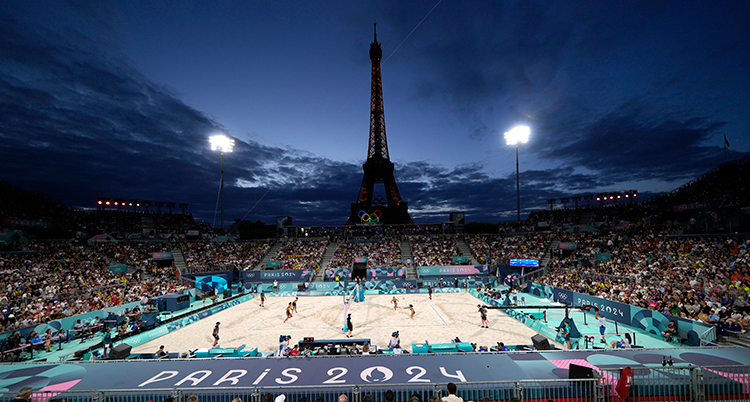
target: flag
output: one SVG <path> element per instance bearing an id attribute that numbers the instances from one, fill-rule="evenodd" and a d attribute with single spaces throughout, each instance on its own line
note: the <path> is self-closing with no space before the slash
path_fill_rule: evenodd
<path id="1" fill-rule="evenodd" d="M 730 147 L 730 144 L 725 134 L 724 135 L 724 143 L 726 148 Z"/>
<path id="2" fill-rule="evenodd" d="M 621 370 L 619 379 L 615 388 L 616 391 L 621 398 L 627 398 L 629 394 L 630 389 L 632 385 L 633 378 L 632 369 L 628 366 Z"/>

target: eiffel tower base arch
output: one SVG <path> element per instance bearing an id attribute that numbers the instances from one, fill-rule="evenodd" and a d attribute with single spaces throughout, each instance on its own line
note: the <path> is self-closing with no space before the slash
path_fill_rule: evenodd
<path id="1" fill-rule="evenodd" d="M 398 205 L 378 206 L 367 205 L 364 203 L 351 203 L 351 214 L 346 224 L 348 225 L 365 224 L 384 224 L 388 225 L 395 224 L 414 224 L 408 213 L 408 202 L 402 202 Z M 380 211 L 380 215 L 374 223 L 371 218 L 369 220 L 364 220 L 360 217 L 361 213 L 361 210 L 370 217 Z"/>

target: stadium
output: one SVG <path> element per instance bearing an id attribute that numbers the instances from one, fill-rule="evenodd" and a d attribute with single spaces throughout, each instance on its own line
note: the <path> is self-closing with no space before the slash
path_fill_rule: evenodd
<path id="1" fill-rule="evenodd" d="M 519 124 L 503 134 L 507 145 L 515 148 L 515 180 L 504 180 L 503 198 L 515 201 L 515 209 L 496 206 L 487 188 L 442 187 L 438 197 L 414 190 L 421 161 L 399 171 L 391 160 L 385 129 L 381 61 L 385 62 L 376 23 L 370 49 L 370 119 L 368 145 L 359 188 L 344 188 L 357 198 L 344 208 L 326 196 L 353 182 L 330 173 L 325 184 L 295 198 L 297 209 L 286 211 L 279 195 L 267 202 L 254 179 L 279 175 L 283 187 L 300 177 L 280 175 L 293 152 L 218 133 L 206 138 L 221 170 L 213 224 L 193 216 L 188 203 L 102 196 L 81 207 L 58 201 L 59 187 L 44 194 L 23 189 L 33 174 L 0 182 L 0 399 L 9 401 L 258 402 L 459 402 L 750 401 L 750 271 L 748 257 L 750 218 L 750 154 L 730 161 L 726 134 L 722 163 L 669 192 L 629 190 L 582 192 L 579 171 L 562 169 L 540 195 L 567 186 L 577 190 L 547 200 L 548 205 L 525 205 L 522 220 L 519 145 L 527 143 L 532 129 Z M 167 116 L 185 105 L 145 80 L 144 88 L 122 92 L 147 99 L 135 118 L 107 97 L 106 134 L 124 132 L 164 151 L 159 138 L 124 128 L 123 122 L 180 133 L 178 144 L 189 143 L 180 122 Z M 278 170 L 248 173 L 229 187 L 232 194 L 252 188 L 254 206 L 241 218 L 232 209 L 225 228 L 225 157 L 238 145 L 251 160 L 264 153 Z M 146 178 L 150 197 L 190 196 L 207 169 L 198 162 L 189 169 L 167 150 L 155 175 Z M 471 213 L 452 206 L 480 197 L 492 216 L 517 219 L 498 223 L 471 222 Z M 56 119 L 8 112 L 3 129 L 25 118 L 32 132 Z M 303 225 L 294 212 L 315 214 L 320 208 L 344 220 Z M 107 152 L 90 152 L 100 159 L 120 151 L 144 155 L 128 141 L 112 140 Z M 273 224 L 245 219 L 264 201 L 277 216 Z M 203 135 L 219 126 L 186 106 L 191 123 Z M 403 198 L 394 172 L 413 174 L 409 193 L 433 202 Z M 693 120 L 667 134 L 701 131 L 704 138 L 724 122 L 702 126 Z M 76 74 L 93 89 L 100 81 L 125 82 L 112 73 Z M 325 168 L 323 159 L 301 157 L 302 173 Z M 13 89 L 12 93 L 34 93 L 33 105 L 65 98 Z M 120 188 L 111 176 L 95 180 L 102 192 Z M 91 98 L 96 91 L 71 84 L 66 93 Z M 472 169 L 457 164 L 458 185 L 467 184 Z M 117 167 L 136 177 L 147 168 L 129 163 Z M 439 0 L 404 38 L 405 42 L 440 4 Z M 146 117 L 163 102 L 170 107 L 157 111 L 159 125 Z M 89 170 L 107 169 L 109 160 L 85 165 Z M 69 187 L 64 178 L 41 172 L 60 186 Z M 65 51 L 65 59 L 78 53 L 105 58 L 96 52 Z M 28 141 L 39 149 L 53 148 L 48 141 Z M 28 72 L 24 71 L 8 87 L 25 83 Z M 616 182 L 607 178 L 590 187 L 602 188 Z M 712 155 L 694 163 L 703 166 L 718 159 Z M 135 81 L 143 78 L 126 68 L 121 68 Z M 60 38 L 38 35 L 39 43 Z M 66 108 L 48 108 L 50 117 Z M 539 181 L 540 171 L 526 171 Z M 27 59 L 12 52 L 18 64 Z M 88 63 L 74 62 L 76 72 Z M 199 154 L 188 146 L 182 154 Z"/>
<path id="2" fill-rule="evenodd" d="M 8 397 L 32 386 L 35 400 L 67 399 L 154 400 L 195 394 L 217 400 L 276 398 L 280 394 L 291 400 L 338 397 L 386 399 L 390 390 L 400 399 L 444 397 L 446 383 L 456 383 L 463 399 L 584 400 L 623 398 L 618 387 L 626 366 L 632 383 L 628 394 L 636 400 L 747 400 L 750 357 L 747 334 L 747 250 L 746 193 L 737 191 L 738 186 L 717 187 L 712 183 L 747 183 L 747 158 L 728 163 L 676 191 L 641 202 L 604 201 L 584 207 L 544 210 L 531 214 L 522 227 L 493 234 L 469 233 L 471 226 L 457 220 L 431 225 L 402 224 L 370 226 L 292 227 L 290 217 L 279 218 L 277 238 L 243 241 L 232 229 L 220 236 L 188 214 L 125 210 L 106 203 L 93 212 L 74 210 L 56 201 L 3 183 L 3 223 L 3 273 L 9 287 L 2 292 L 2 387 Z M 704 192 L 702 184 L 737 201 L 715 220 L 699 208 L 679 207 Z M 60 241 L 44 236 L 55 227 L 86 227 L 99 234 Z M 723 228 L 738 215 L 732 234 Z M 218 340 L 212 336 L 219 322 Z M 711 270 L 712 280 L 700 269 Z"/>

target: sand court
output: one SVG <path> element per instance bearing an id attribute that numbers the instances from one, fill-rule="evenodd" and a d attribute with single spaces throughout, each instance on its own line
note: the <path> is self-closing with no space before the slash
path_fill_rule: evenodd
<path id="1" fill-rule="evenodd" d="M 353 338 L 362 339 L 371 339 L 371 343 L 385 349 L 393 331 L 400 331 L 401 345 L 407 350 L 411 350 L 411 344 L 427 341 L 431 343 L 447 343 L 457 337 L 464 342 L 472 342 L 478 345 L 493 346 L 499 341 L 508 345 L 531 344 L 531 337 L 538 333 L 499 310 L 488 310 L 490 327 L 486 329 L 481 327 L 477 304 L 484 304 L 479 300 L 466 292 L 456 293 L 435 293 L 432 300 L 425 294 L 367 295 L 365 301 L 360 303 L 351 303 L 349 309 L 354 327 Z M 262 308 L 258 297 L 133 348 L 134 353 L 154 352 L 162 345 L 171 352 L 185 352 L 191 349 L 209 347 L 213 344 L 212 331 L 216 321 L 221 322 L 219 346 L 226 348 L 245 345 L 258 347 L 260 352 L 271 352 L 277 349 L 280 335 L 291 335 L 290 346 L 309 336 L 318 339 L 347 339 L 343 330 L 345 321 L 343 296 L 314 296 L 300 297 L 297 303 L 297 312 L 284 324 L 286 307 L 295 297 L 275 297 L 270 294 Z M 398 301 L 398 310 L 390 301 L 395 297 Z M 414 306 L 415 314 L 412 320 L 409 304 Z"/>

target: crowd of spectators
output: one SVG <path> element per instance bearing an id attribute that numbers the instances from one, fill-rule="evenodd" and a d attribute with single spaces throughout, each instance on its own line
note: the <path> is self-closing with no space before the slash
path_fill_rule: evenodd
<path id="1" fill-rule="evenodd" d="M 230 268 L 237 268 L 241 270 L 246 270 L 253 269 L 260 261 L 270 249 L 271 243 L 267 241 L 248 242 L 230 241 L 225 242 L 203 241 L 184 242 L 180 246 L 188 266 L 188 273 L 219 271 L 224 271 Z"/>
<path id="2" fill-rule="evenodd" d="M 750 321 L 747 297 L 750 292 L 750 271 L 747 248 L 750 243 L 746 237 L 670 237 L 667 228 L 634 230 L 629 232 L 612 232 L 603 235 L 593 234 L 569 235 L 561 240 L 577 243 L 577 250 L 563 257 L 556 252 L 549 266 L 551 273 L 539 279 L 543 283 L 685 318 L 716 324 L 717 320 L 710 319 L 713 313 L 726 322 L 737 323 L 743 330 Z"/>
<path id="3" fill-rule="evenodd" d="M 400 242 L 394 238 L 386 237 L 388 238 L 379 238 L 352 240 L 345 242 L 339 243 L 334 255 L 328 266 L 330 268 L 351 268 L 355 257 L 364 257 L 368 258 L 367 267 L 371 268 L 380 267 L 398 267 L 403 266 L 400 247 Z"/>
<path id="4" fill-rule="evenodd" d="M 457 243 L 458 239 L 455 235 L 443 235 L 431 236 L 416 235 L 408 237 L 410 242 L 414 259 L 415 266 L 437 266 L 456 265 L 453 259 L 454 256 L 464 256 L 463 252 L 459 248 Z"/>
<path id="5" fill-rule="evenodd" d="M 312 239 L 306 240 L 288 239 L 285 243 L 280 246 L 273 258 L 276 261 L 280 262 L 280 269 L 304 269 L 317 270 L 320 266 L 327 244 L 327 240 Z"/>
<path id="6" fill-rule="evenodd" d="M 104 233 L 122 237 L 128 234 L 152 230 L 156 233 L 184 233 L 189 230 L 196 229 L 208 233 L 213 232 L 209 224 L 196 222 L 191 214 L 180 211 L 170 211 L 166 208 L 148 207 L 142 206 L 135 210 L 130 206 L 113 207 L 90 209 L 72 208 L 49 196 L 24 190 L 5 182 L 0 182 L 0 223 L 4 228 L 19 229 L 44 228 L 56 235 L 67 234 L 74 235 L 79 231 L 91 236 Z M 149 226 L 144 228 L 144 217 Z"/>
<path id="7" fill-rule="evenodd" d="M 479 264 L 492 264 L 497 263 L 504 264 L 508 264 L 510 259 L 534 259 L 541 260 L 548 248 L 552 235 L 549 233 L 530 233 L 521 235 L 480 235 L 468 236 L 466 240 L 471 250 Z"/>
<path id="8" fill-rule="evenodd" d="M 145 293 L 150 297 L 175 292 L 185 288 L 171 275 L 143 278 L 139 281 L 134 281 L 126 275 L 113 274 L 109 269 L 111 255 L 118 256 L 118 252 L 111 248 L 101 253 L 94 247 L 88 247 L 66 242 L 31 243 L 28 248 L 35 253 L 0 256 L 0 273 L 4 279 L 0 291 L 0 304 L 2 311 L 0 318 L 0 332 L 33 325 L 52 320 L 136 301 Z M 133 255 L 144 256 L 144 251 L 130 251 Z M 136 261 L 144 262 L 138 257 Z"/>

